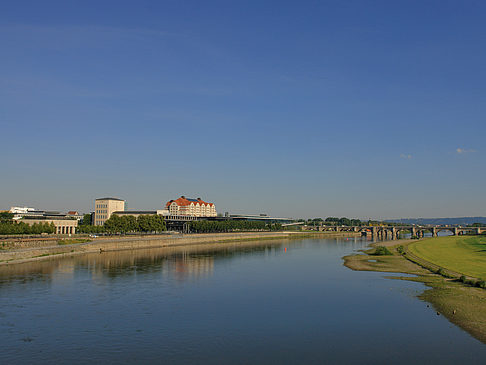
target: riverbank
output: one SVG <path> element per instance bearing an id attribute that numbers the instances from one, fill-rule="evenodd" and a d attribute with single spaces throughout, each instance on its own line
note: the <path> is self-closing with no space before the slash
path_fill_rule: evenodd
<path id="1" fill-rule="evenodd" d="M 353 236 L 348 232 L 293 232 L 284 231 L 280 232 L 249 232 L 227 233 L 201 234 L 174 234 L 170 235 L 127 237 L 125 236 L 92 238 L 92 241 L 80 243 L 67 244 L 60 239 L 33 243 L 33 247 L 26 247 L 24 242 L 18 241 L 18 247 L 12 247 L 0 250 L 0 265 L 10 265 L 20 263 L 91 253 L 100 253 L 113 251 L 147 249 L 152 248 L 187 246 L 214 243 L 222 244 L 255 240 L 278 239 L 293 239 L 314 237 L 319 238 Z"/>
<path id="2" fill-rule="evenodd" d="M 410 244 L 408 248 L 409 253 L 434 265 L 438 268 L 441 268 L 448 271 L 451 276 L 466 276 L 472 280 L 482 280 L 486 279 L 486 236 L 449 236 L 445 237 L 440 237 L 432 239 L 425 239 L 418 243 Z"/>
<path id="3" fill-rule="evenodd" d="M 405 240 L 374 243 L 369 250 L 364 251 L 364 255 L 352 255 L 344 257 L 344 265 L 352 270 L 363 271 L 371 271 L 401 273 L 416 275 L 412 277 L 390 277 L 390 279 L 408 280 L 422 283 L 431 288 L 424 291 L 418 298 L 432 304 L 437 313 L 443 315 L 451 322 L 467 331 L 475 338 L 486 344 L 486 290 L 465 284 L 460 281 L 458 276 L 452 275 L 452 271 L 442 267 L 421 257 L 416 256 L 417 248 L 423 244 L 427 245 L 427 252 L 434 252 L 433 247 L 442 247 L 429 244 L 434 241 L 442 238 L 427 239 L 418 240 Z M 374 254 L 378 245 L 387 247 L 391 255 L 378 256 Z M 440 257 L 450 257 L 441 250 Z M 462 273 L 456 273 L 456 275 L 462 275 Z M 440 272 L 440 275 L 435 272 Z"/>

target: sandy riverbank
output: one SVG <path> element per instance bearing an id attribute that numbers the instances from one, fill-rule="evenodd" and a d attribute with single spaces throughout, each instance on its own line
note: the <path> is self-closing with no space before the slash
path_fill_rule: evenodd
<path id="1" fill-rule="evenodd" d="M 37 247 L 26 247 L 0 250 L 0 265 L 10 265 L 20 263 L 91 253 L 100 253 L 113 251 L 147 249 L 152 248 L 187 246 L 214 243 L 219 244 L 271 239 L 291 239 L 311 237 L 319 238 L 353 236 L 348 232 L 342 232 L 338 233 L 328 232 L 243 232 L 239 233 L 190 234 L 162 235 L 158 236 L 128 237 L 107 237 L 97 238 L 90 242 L 73 244 L 57 244 L 57 241 L 49 242 L 47 246 Z"/>
<path id="2" fill-rule="evenodd" d="M 477 339 L 486 344 L 486 290 L 465 285 L 455 279 L 448 278 L 434 273 L 434 266 L 428 266 L 427 262 L 421 260 L 420 265 L 408 259 L 397 250 L 401 245 L 406 253 L 408 245 L 418 243 L 422 240 L 401 240 L 375 243 L 369 246 L 385 246 L 391 251 L 392 255 L 380 256 L 373 255 L 375 248 L 371 248 L 362 255 L 352 255 L 344 257 L 344 265 L 352 270 L 361 271 L 372 271 L 409 274 L 416 275 L 412 277 L 390 277 L 390 279 L 406 280 L 420 282 L 430 288 L 417 297 L 431 304 L 439 315 L 443 315 L 451 322 L 464 329 Z"/>

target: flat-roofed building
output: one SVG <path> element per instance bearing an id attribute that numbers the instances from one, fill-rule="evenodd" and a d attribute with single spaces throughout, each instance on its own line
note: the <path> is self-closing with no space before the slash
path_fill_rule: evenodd
<path id="1" fill-rule="evenodd" d="M 58 211 L 52 211 L 38 210 L 33 208 L 23 207 L 11 207 L 10 213 L 14 214 L 13 219 L 18 220 L 26 218 L 30 218 L 35 219 L 35 218 L 42 219 L 48 218 L 63 219 L 67 218 L 69 219 L 73 218 L 77 219 L 76 217 L 70 214 L 65 214 Z"/>
<path id="2" fill-rule="evenodd" d="M 166 209 L 168 209 L 171 215 L 184 215 L 200 217 L 216 217 L 217 214 L 214 203 L 208 203 L 204 201 L 200 198 L 194 199 L 183 196 L 175 200 L 171 200 L 166 203 Z"/>
<path id="3" fill-rule="evenodd" d="M 138 216 L 145 215 L 160 215 L 165 216 L 169 215 L 169 211 L 168 210 L 164 210 L 144 211 L 134 211 L 127 210 L 123 211 L 116 211 L 111 214 L 115 214 L 119 216 L 133 216 L 137 218 Z"/>
<path id="4" fill-rule="evenodd" d="M 115 198 L 100 198 L 95 200 L 94 223 L 95 226 L 102 226 L 111 216 L 114 212 L 121 211 L 125 211 L 125 201 L 121 199 Z"/>
<path id="5" fill-rule="evenodd" d="M 9 211 L 10 213 L 17 214 L 27 214 L 25 213 L 36 211 L 36 209 L 35 208 L 23 207 L 11 207 Z"/>
<path id="6" fill-rule="evenodd" d="M 38 224 L 54 224 L 55 228 L 55 234 L 68 234 L 68 235 L 76 233 L 76 228 L 78 225 L 78 220 L 74 219 L 61 217 L 51 216 L 45 216 L 43 217 L 23 217 L 20 221 L 29 225 Z"/>

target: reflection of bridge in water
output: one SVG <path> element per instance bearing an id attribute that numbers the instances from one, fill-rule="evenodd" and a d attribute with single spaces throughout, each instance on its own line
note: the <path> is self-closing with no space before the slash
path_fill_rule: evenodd
<path id="1" fill-rule="evenodd" d="M 481 234 L 486 231 L 486 227 L 462 227 L 458 226 L 454 227 L 444 226 L 420 226 L 412 225 L 390 226 L 330 226 L 324 225 L 316 227 L 320 231 L 349 232 L 363 233 L 361 235 L 371 235 L 371 237 L 398 239 L 401 233 L 409 233 L 413 236 L 420 237 L 424 237 L 425 232 L 430 232 L 434 238 L 437 236 L 439 232 L 448 231 L 454 235 L 473 234 Z"/>

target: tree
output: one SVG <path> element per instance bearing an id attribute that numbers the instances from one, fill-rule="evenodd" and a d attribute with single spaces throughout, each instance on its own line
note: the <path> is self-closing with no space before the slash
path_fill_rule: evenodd
<path id="1" fill-rule="evenodd" d="M 151 230 L 157 232 L 159 232 L 166 231 L 166 225 L 163 217 L 159 215 L 152 215 L 151 217 L 150 215 Z"/>
<path id="2" fill-rule="evenodd" d="M 14 235 L 21 234 L 32 234 L 51 233 L 55 233 L 55 227 L 53 223 L 49 224 L 50 223 L 36 223 L 31 226 L 23 222 L 0 222 L 0 234 L 7 234 L 5 235 L 14 234 Z"/>
<path id="3" fill-rule="evenodd" d="M 92 225 L 92 215 L 88 213 L 89 214 L 84 214 L 83 217 L 82 221 L 82 225 Z"/>
<path id="4" fill-rule="evenodd" d="M 111 233 L 143 232 L 161 232 L 166 230 L 166 225 L 163 217 L 159 215 L 141 215 L 136 218 L 130 215 L 124 216 L 120 216 L 113 214 L 104 224 L 103 229 Z"/>
<path id="5" fill-rule="evenodd" d="M 4 223 L 8 222 L 12 222 L 14 215 L 13 213 L 5 212 L 0 212 L 0 222 Z"/>
<path id="6" fill-rule="evenodd" d="M 144 232 L 148 232 L 152 230 L 151 229 L 150 218 L 146 215 L 141 215 L 137 217 L 138 231 Z"/>
<path id="7" fill-rule="evenodd" d="M 138 231 L 138 226 L 136 217 L 135 217 L 131 215 L 127 216 L 124 216 L 126 229 L 127 232 L 134 232 Z"/>

